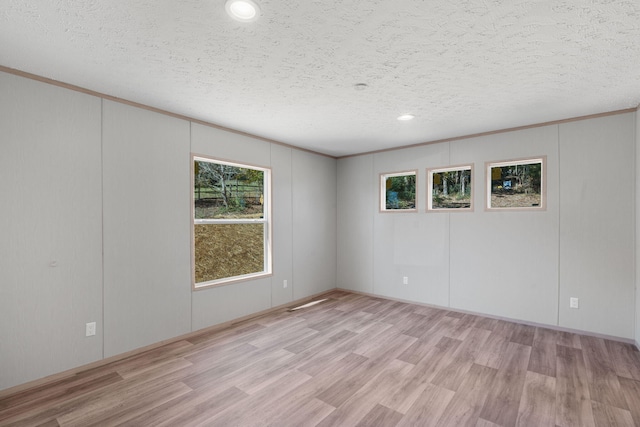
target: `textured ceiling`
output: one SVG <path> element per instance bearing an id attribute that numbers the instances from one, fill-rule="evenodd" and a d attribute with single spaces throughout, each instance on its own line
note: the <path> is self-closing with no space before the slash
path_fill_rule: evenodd
<path id="1" fill-rule="evenodd" d="M 522 0 L 258 0 L 263 14 L 256 23 L 239 23 L 226 16 L 223 0 L 0 0 L 0 65 L 9 67 L 315 151 L 338 156 L 634 107 L 640 103 L 640 0 L 570 0 L 548 1 Z M 397 122 L 396 117 L 404 112 L 417 115 L 411 122 Z M 354 91 L 355 83 L 367 83 L 367 90 Z"/>

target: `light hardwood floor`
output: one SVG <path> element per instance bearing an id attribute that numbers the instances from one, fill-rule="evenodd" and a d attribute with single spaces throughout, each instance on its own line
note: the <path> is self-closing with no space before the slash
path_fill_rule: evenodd
<path id="1" fill-rule="evenodd" d="M 640 353 L 629 344 L 518 324 L 461 313 L 336 291 L 323 303 L 295 312 L 282 310 L 245 321 L 231 327 L 180 341 L 0 400 L 0 426 L 109 426 L 113 425 L 148 426 L 454 426 L 640 426 Z"/>

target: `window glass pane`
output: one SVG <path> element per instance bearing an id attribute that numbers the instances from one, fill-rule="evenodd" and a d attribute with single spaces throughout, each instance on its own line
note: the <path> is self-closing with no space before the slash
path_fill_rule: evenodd
<path id="1" fill-rule="evenodd" d="M 490 208 L 530 208 L 540 207 L 542 203 L 542 193 L 541 189 L 542 179 L 541 175 L 542 171 L 542 161 L 538 160 L 530 163 L 502 164 L 498 166 L 490 166 L 491 187 L 490 202 Z"/>
<path id="2" fill-rule="evenodd" d="M 257 277 L 271 273 L 270 218 L 270 170 L 262 168 L 193 156 L 193 222 L 194 288 L 214 286 L 231 281 Z"/>
<path id="3" fill-rule="evenodd" d="M 204 161 L 194 161 L 194 214 L 196 219 L 241 219 L 264 218 L 264 171 Z"/>
<path id="4" fill-rule="evenodd" d="M 394 176 L 387 176 L 384 178 L 385 192 L 385 203 L 384 201 L 385 210 L 391 210 L 416 209 L 416 173 Z"/>
<path id="5" fill-rule="evenodd" d="M 263 272 L 265 268 L 264 245 L 265 228 L 266 224 L 262 223 L 249 223 L 245 224 L 194 224 L 195 264 L 195 282 L 198 283 L 237 276 L 248 274 Z"/>
<path id="6" fill-rule="evenodd" d="M 471 169 L 457 169 L 459 170 L 439 171 L 434 171 L 432 177 L 432 209 L 458 209 L 471 207 Z"/>

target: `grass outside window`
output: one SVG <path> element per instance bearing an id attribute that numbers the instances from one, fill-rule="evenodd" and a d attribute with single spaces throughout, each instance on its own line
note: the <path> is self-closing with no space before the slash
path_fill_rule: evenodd
<path id="1" fill-rule="evenodd" d="M 195 289 L 271 274 L 270 217 L 270 169 L 262 168 L 223 161 L 197 156 L 193 156 L 193 277 Z"/>

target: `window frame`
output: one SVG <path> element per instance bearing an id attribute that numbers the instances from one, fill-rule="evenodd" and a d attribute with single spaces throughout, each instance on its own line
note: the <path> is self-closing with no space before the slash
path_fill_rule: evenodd
<path id="1" fill-rule="evenodd" d="M 446 167 L 428 168 L 427 171 L 427 200 L 426 211 L 427 213 L 440 212 L 474 212 L 474 191 L 475 187 L 474 164 L 469 162 L 468 164 L 455 165 Z M 471 187 L 470 196 L 470 206 L 466 208 L 433 208 L 433 175 L 436 173 L 457 171 L 460 170 L 470 170 L 470 183 Z"/>
<path id="2" fill-rule="evenodd" d="M 192 290 L 199 290 L 272 276 L 273 265 L 272 246 L 272 168 L 217 158 L 205 155 L 192 153 L 190 157 L 191 179 L 190 187 L 191 223 L 191 276 Z M 195 161 L 202 161 L 249 169 L 263 171 L 263 218 L 238 219 L 195 219 Z M 264 256 L 263 271 L 196 283 L 195 260 L 195 226 L 202 224 L 260 224 L 264 224 L 263 250 Z"/>
<path id="3" fill-rule="evenodd" d="M 417 168 L 412 170 L 409 170 L 397 172 L 385 172 L 379 174 L 379 213 L 413 213 L 418 212 L 418 197 L 419 183 L 418 178 L 419 172 Z M 411 209 L 386 209 L 386 178 L 402 176 L 409 176 L 411 175 L 415 175 L 415 207 Z"/>
<path id="4" fill-rule="evenodd" d="M 547 155 L 535 156 L 506 160 L 485 162 L 485 211 L 490 212 L 528 211 L 546 211 L 547 207 L 547 181 L 546 176 L 547 164 Z M 501 167 L 519 165 L 532 164 L 541 163 L 540 180 L 540 202 L 539 206 L 507 207 L 491 207 L 492 183 L 491 169 L 494 167 Z"/>

